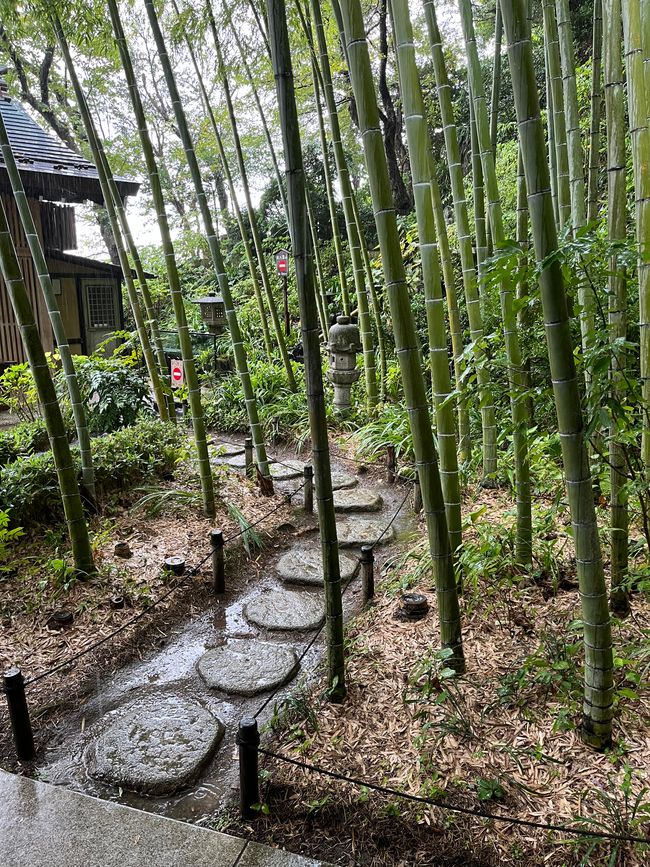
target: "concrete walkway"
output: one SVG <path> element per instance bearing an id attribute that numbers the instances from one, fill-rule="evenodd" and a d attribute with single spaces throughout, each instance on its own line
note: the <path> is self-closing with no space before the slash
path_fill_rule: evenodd
<path id="1" fill-rule="evenodd" d="M 0 863 L 5 867 L 262 867 L 327 867 L 324 862 L 307 859 L 228 835 L 97 799 L 62 788 L 0 771 Z"/>

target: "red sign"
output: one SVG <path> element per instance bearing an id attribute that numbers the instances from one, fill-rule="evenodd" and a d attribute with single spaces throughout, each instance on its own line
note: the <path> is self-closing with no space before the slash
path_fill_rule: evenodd
<path id="1" fill-rule="evenodd" d="M 172 359 L 171 362 L 171 378 L 172 386 L 177 388 L 182 386 L 184 383 L 184 369 L 182 360 Z"/>
<path id="2" fill-rule="evenodd" d="M 285 250 L 280 250 L 276 255 L 276 263 L 277 271 L 280 276 L 287 276 L 289 268 L 289 252 Z"/>

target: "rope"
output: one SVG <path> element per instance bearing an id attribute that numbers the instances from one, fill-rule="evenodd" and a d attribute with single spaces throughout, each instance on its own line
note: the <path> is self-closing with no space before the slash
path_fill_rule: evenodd
<path id="1" fill-rule="evenodd" d="M 248 523 L 246 527 L 223 540 L 224 544 L 246 534 L 249 530 L 258 525 L 287 505 L 287 501 L 291 502 L 292 498 L 304 488 L 307 482 L 303 482 L 300 486 L 290 493 L 283 495 L 284 500 L 270 511 L 252 523 Z"/>
<path id="2" fill-rule="evenodd" d="M 339 773 L 262 748 L 257 746 L 258 753 L 292 765 L 307 771 L 324 775 L 333 779 L 375 791 L 382 794 L 432 806 L 445 810 L 520 826 L 565 833 L 569 834 L 623 842 L 650 844 L 650 837 L 643 837 L 635 835 L 618 835 L 612 832 L 580 829 L 559 824 L 538 822 L 517 817 L 489 812 L 478 807 L 467 807 L 438 801 L 422 796 L 407 793 Z"/>
<path id="3" fill-rule="evenodd" d="M 393 524 L 397 518 L 402 509 L 410 495 L 411 490 L 409 489 L 386 527 L 375 541 L 370 547 L 372 548 L 376 547 L 388 531 Z M 360 558 L 358 562 L 361 562 Z"/>

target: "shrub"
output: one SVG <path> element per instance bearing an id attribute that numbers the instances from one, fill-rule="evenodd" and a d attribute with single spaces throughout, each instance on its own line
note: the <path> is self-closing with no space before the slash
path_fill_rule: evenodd
<path id="1" fill-rule="evenodd" d="M 109 359 L 98 356 L 87 357 L 79 356 L 75 357 L 75 366 L 83 403 L 86 411 L 89 430 L 93 434 L 110 433 L 134 424 L 138 415 L 143 412 L 153 414 L 153 408 L 148 381 L 135 366 L 137 360 L 134 355 L 123 357 L 115 355 Z"/>
<path id="2" fill-rule="evenodd" d="M 131 489 L 136 483 L 162 475 L 172 469 L 180 453 L 181 433 L 172 425 L 153 419 L 142 419 L 135 426 L 92 440 L 92 448 L 98 503 L 102 505 L 110 495 Z M 24 526 L 61 521 L 64 515 L 52 453 L 18 458 L 14 463 L 0 469 L 0 509 L 10 511 L 12 525 Z M 78 449 L 73 449 L 73 456 L 79 479 L 81 477 Z"/>
<path id="3" fill-rule="evenodd" d="M 49 440 L 44 420 L 38 419 L 32 422 L 23 422 L 11 429 L 0 433 L 0 465 L 5 465 L 14 461 L 20 457 L 27 456 L 37 452 L 49 450 Z"/>

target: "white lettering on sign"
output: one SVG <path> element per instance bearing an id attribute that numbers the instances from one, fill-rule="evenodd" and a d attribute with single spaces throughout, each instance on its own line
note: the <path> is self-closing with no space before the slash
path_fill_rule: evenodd
<path id="1" fill-rule="evenodd" d="M 283 251 L 276 253 L 276 263 L 277 271 L 280 276 L 285 276 L 288 274 L 289 262 L 289 255 L 288 251 Z"/>
<path id="2" fill-rule="evenodd" d="M 171 378 L 172 386 L 177 388 L 182 386 L 184 383 L 184 369 L 182 360 L 176 359 L 171 359 Z"/>

